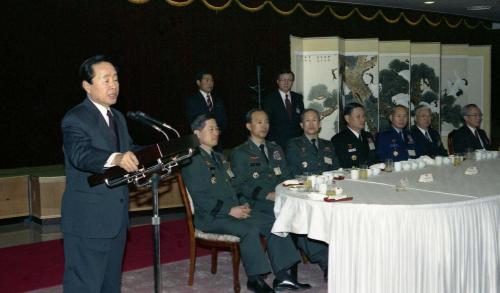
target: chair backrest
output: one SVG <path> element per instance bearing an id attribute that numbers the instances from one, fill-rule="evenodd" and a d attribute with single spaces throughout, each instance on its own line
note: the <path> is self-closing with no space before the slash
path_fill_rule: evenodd
<path id="1" fill-rule="evenodd" d="M 193 236 L 194 238 L 194 226 L 193 219 L 194 209 L 191 197 L 190 196 L 185 185 L 180 171 L 177 171 L 176 175 L 182 200 L 186 211 L 186 216 L 188 224 L 189 234 Z"/>
<path id="2" fill-rule="evenodd" d="M 455 153 L 454 150 L 453 144 L 454 140 L 454 137 L 456 133 L 456 130 L 452 130 L 448 135 L 447 140 L 448 147 L 448 151 L 450 155 Z"/>

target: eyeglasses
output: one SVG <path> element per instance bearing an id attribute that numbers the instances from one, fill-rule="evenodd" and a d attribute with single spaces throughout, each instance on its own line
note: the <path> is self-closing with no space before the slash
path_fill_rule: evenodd
<path id="1" fill-rule="evenodd" d="M 470 114 L 465 116 L 477 118 L 475 117 L 480 118 L 481 118 L 484 116 L 481 114 Z"/>

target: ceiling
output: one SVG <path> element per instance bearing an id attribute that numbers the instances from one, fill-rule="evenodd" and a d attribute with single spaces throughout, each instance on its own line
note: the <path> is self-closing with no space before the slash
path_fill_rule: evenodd
<path id="1" fill-rule="evenodd" d="M 500 0 L 434 0 L 435 3 L 430 5 L 424 4 L 424 0 L 359 0 L 355 1 L 319 0 L 313 0 L 311 1 L 333 2 L 358 5 L 373 6 L 387 7 L 413 10 L 456 15 L 482 19 L 495 22 L 500 22 Z M 485 10 L 469 10 L 466 8 L 472 6 L 489 6 L 492 8 Z"/>

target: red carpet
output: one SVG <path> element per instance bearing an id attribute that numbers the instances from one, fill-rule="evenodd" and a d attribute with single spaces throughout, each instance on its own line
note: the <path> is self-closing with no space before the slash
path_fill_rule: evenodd
<path id="1" fill-rule="evenodd" d="M 0 249 L 0 292 L 22 292 L 61 284 L 64 266 L 63 251 L 63 243 L 61 239 Z M 133 270 L 153 265 L 153 250 L 152 229 L 150 225 L 130 228 L 129 232 L 124 261 L 123 271 Z M 161 240 L 160 245 L 162 264 L 189 258 L 189 243 L 186 220 L 169 221 L 161 224 Z M 206 255 L 210 251 L 198 249 L 199 255 Z"/>

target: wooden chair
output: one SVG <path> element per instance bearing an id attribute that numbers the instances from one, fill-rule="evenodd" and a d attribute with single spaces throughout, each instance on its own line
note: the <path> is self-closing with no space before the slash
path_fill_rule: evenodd
<path id="1" fill-rule="evenodd" d="M 194 276 L 196 261 L 196 250 L 197 246 L 211 249 L 211 273 L 216 275 L 217 269 L 217 256 L 219 250 L 229 250 L 232 258 L 233 274 L 233 282 L 234 292 L 239 293 L 241 289 L 239 279 L 239 269 L 240 259 L 239 244 L 240 240 L 238 237 L 231 235 L 207 233 L 201 231 L 195 228 L 193 223 L 194 207 L 190 196 L 186 188 L 180 172 L 177 172 L 177 178 L 182 200 L 185 207 L 187 219 L 190 244 L 190 253 L 189 274 L 188 285 L 192 287 L 194 280 Z"/>
<path id="2" fill-rule="evenodd" d="M 454 137 L 456 133 L 456 130 L 452 130 L 448 135 L 447 139 L 448 151 L 449 155 L 454 154 L 454 149 L 453 145 Z"/>

